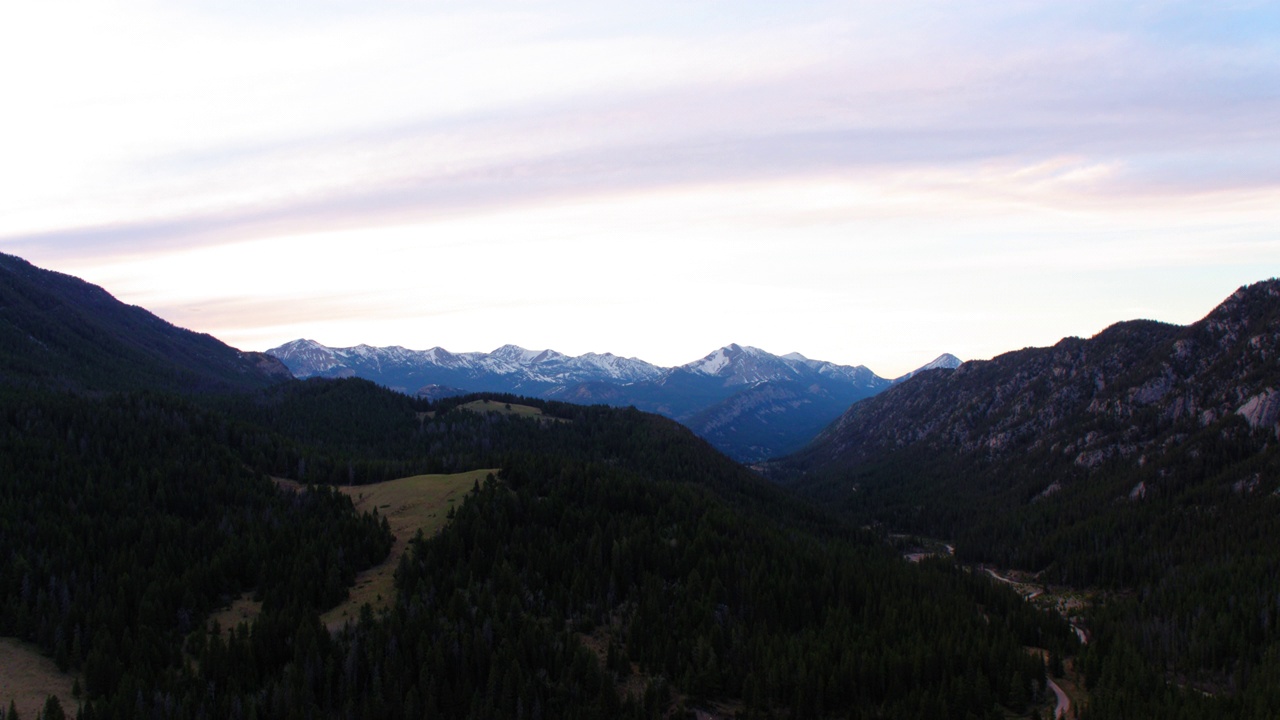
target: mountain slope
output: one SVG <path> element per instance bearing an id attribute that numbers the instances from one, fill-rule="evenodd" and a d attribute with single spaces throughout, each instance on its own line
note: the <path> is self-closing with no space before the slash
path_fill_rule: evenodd
<path id="1" fill-rule="evenodd" d="M 833 417 L 837 417 L 854 402 L 871 395 L 879 388 L 879 384 L 858 386 L 821 379 L 813 383 L 801 380 L 761 382 L 742 390 L 723 400 L 682 418 L 686 425 L 730 456 L 744 462 L 753 462 L 797 451 L 823 430 Z"/>
<path id="2" fill-rule="evenodd" d="M 1147 462 L 1171 449 L 1171 439 L 1238 415 L 1251 427 L 1273 430 L 1280 413 L 1280 372 L 1275 361 L 1280 350 L 1280 282 L 1270 281 L 1240 289 L 1202 321 L 1186 328 L 1143 320 L 1116 324 L 1090 339 L 1068 338 L 1049 348 L 1031 348 L 911 379 L 870 401 L 854 406 L 795 460 L 810 469 L 865 461 L 881 453 L 909 447 L 946 450 L 998 460 L 1030 451 L 1047 450 L 1085 470 L 1112 460 Z"/>
<path id="3" fill-rule="evenodd" d="M 1091 717 L 1166 716 L 1188 700 L 1172 688 L 1187 685 L 1240 704 L 1213 713 L 1234 715 L 1280 688 L 1280 636 L 1273 581 L 1280 571 L 1280 289 L 1280 280 L 1242 287 L 1205 318 L 1185 328 L 1145 320 L 1119 323 L 1088 339 L 1068 338 L 1049 348 L 1030 348 L 951 369 L 923 373 L 852 407 L 810 446 L 770 467 L 776 478 L 862 522 L 946 538 L 954 542 L 957 557 L 1025 570 L 1040 582 L 1109 588 L 1107 602 L 1089 613 L 1090 630 L 1100 639 L 1081 661 L 1109 679 L 1095 693 Z M 1127 657 L 1125 672 L 1104 664 L 1103 657 Z"/>
<path id="4" fill-rule="evenodd" d="M 273 358 L 259 353 L 239 352 L 212 337 L 178 328 L 142 309 L 121 303 L 101 288 L 64 274 L 41 269 L 19 258 L 0 253 L 0 380 L 93 390 L 117 390 L 150 387 L 186 392 L 258 388 L 290 378 L 286 368 Z"/>
<path id="5" fill-rule="evenodd" d="M 731 456 L 745 462 L 757 461 L 796 451 L 823 429 L 831 417 L 838 415 L 860 396 L 856 393 L 835 391 L 813 384 L 791 381 L 778 381 L 755 385 L 686 418 L 683 422 L 698 434 Z"/>

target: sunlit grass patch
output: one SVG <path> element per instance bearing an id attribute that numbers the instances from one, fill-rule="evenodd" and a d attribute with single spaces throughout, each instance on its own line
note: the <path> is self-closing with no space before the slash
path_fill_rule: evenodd
<path id="1" fill-rule="evenodd" d="M 391 551 L 384 562 L 358 574 L 346 601 L 323 614 L 321 620 L 330 628 L 340 627 L 344 622 L 357 618 L 361 607 L 367 602 L 376 611 L 390 606 L 395 592 L 393 578 L 394 572 L 411 539 L 420 530 L 429 537 L 446 524 L 448 509 L 478 483 L 482 484 L 489 473 L 498 474 L 496 469 L 482 469 L 450 475 L 420 475 L 370 485 L 344 486 L 337 489 L 352 498 L 358 512 L 376 512 L 387 519 L 395 539 Z"/>

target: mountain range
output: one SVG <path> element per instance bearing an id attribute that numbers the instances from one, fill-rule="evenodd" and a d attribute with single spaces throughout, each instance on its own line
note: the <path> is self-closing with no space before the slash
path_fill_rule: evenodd
<path id="1" fill-rule="evenodd" d="M 778 356 L 753 347 L 731 344 L 683 366 L 664 368 L 638 359 L 591 353 L 575 357 L 551 350 L 533 351 L 507 344 L 491 352 L 453 353 L 438 347 L 423 351 L 363 345 L 347 348 L 330 348 L 312 340 L 300 339 L 266 351 L 286 364 L 296 377 L 360 377 L 401 392 L 432 398 L 477 391 L 506 392 L 577 403 L 631 406 L 677 419 L 736 460 L 751 462 L 797 450 L 857 400 L 874 395 L 897 381 L 882 378 L 863 366 L 850 366 L 809 359 L 797 353 Z M 948 353 L 900 380 L 932 367 L 957 367 L 961 361 Z"/>
<path id="2" fill-rule="evenodd" d="M 646 412 L 492 394 L 427 401 L 356 378 L 296 380 L 272 361 L 169 325 L 91 285 L 7 259 L 0 288 L 0 409 L 0 580 L 0 677 L 10 680 L 14 666 L 54 677 L 47 700 L 0 684 L 0 717 L 161 718 L 556 718 L 656 720 L 675 717 L 998 717 L 1053 708 L 1045 663 L 1025 647 L 1070 659 L 1080 646 L 1065 620 L 1024 603 L 1014 591 L 948 563 L 906 563 L 893 547 L 734 462 L 675 421 Z M 727 353 L 688 373 L 695 378 L 727 370 Z"/>
<path id="3" fill-rule="evenodd" d="M 916 373 L 852 404 L 802 451 L 756 466 L 773 486 L 667 418 L 638 411 L 495 394 L 429 401 L 354 378 L 296 380 L 272 356 L 242 352 L 118 302 L 101 288 L 0 255 L 0 554 L 0 635 L 24 639 L 81 679 L 81 718 L 274 716 L 296 711 L 316 717 L 670 717 L 737 709 L 747 716 L 1008 717 L 1053 713 L 1052 678 L 1067 688 L 1081 717 L 1273 717 L 1280 688 L 1280 280 L 1244 286 L 1198 322 L 1184 327 L 1144 320 L 1117 323 L 1096 335 Z M 609 356 L 591 356 L 597 379 L 575 382 L 575 358 L 511 348 L 470 360 L 472 369 L 488 364 L 585 398 L 635 399 L 676 412 L 725 391 L 745 408 L 738 414 L 692 413 L 705 436 L 827 379 L 850 385 L 860 374 L 819 362 L 731 345 L 685 367 L 653 369 Z M 406 506 L 429 502 L 438 535 L 396 540 L 385 516 L 363 512 L 331 485 L 434 483 L 449 473 L 454 490 L 402 497 Z M 378 568 L 396 579 L 381 607 L 336 630 L 319 617 Z M 209 617 L 236 599 L 257 614 L 226 634 Z M 891 545 L 933 547 L 941 557 L 908 564 Z M 1035 605 L 1013 594 L 1012 577 Z"/>

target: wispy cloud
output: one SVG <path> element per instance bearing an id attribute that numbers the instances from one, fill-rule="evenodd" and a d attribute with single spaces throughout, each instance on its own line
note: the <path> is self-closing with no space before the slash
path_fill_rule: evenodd
<path id="1" fill-rule="evenodd" d="M 516 237 L 555 251 L 521 257 L 539 273 L 557 273 L 577 246 L 562 239 L 590 236 L 595 251 L 621 262 L 639 247 L 685 252 L 712 291 L 797 293 L 800 284 L 765 279 L 786 253 L 805 253 L 784 268 L 835 283 L 838 272 L 884 293 L 876 276 L 941 283 L 946 264 L 972 273 L 1023 272 L 1044 276 L 1054 264 L 1105 273 L 1212 260 L 1258 276 L 1280 273 L 1280 251 L 1271 242 L 1280 208 L 1280 12 L 1269 4 L 945 2 L 650 3 L 622 9 L 586 2 L 484 3 L 152 3 L 41 3 L 0 27 L 0 79 L 10 108 L 0 132 L 0 249 L 114 278 L 167 308 L 220 307 L 221 324 L 254 296 L 209 286 L 198 299 L 153 276 L 128 284 L 126 271 L 155 274 L 162 259 L 227 248 L 232 266 L 275 246 L 294 252 L 338 236 L 366 255 L 411 248 L 430 257 L 448 232 L 467 242 L 448 262 L 502 267 Z M 367 306 L 344 294 L 346 306 L 394 317 L 398 301 L 448 307 L 445 295 L 394 295 Z M 347 259 L 344 281 L 356 294 L 386 292 L 386 279 Z M 643 293 L 660 268 L 621 274 L 609 289 Z M 847 289 L 825 298 L 831 312 L 846 312 L 875 296 Z M 732 273 L 717 273 L 713 258 L 731 258 Z"/>

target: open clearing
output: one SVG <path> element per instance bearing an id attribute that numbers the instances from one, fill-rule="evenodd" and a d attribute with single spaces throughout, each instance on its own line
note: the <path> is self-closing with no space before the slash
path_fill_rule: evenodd
<path id="1" fill-rule="evenodd" d="M 11 700 L 22 718 L 32 718 L 43 709 L 48 696 L 56 695 L 68 716 L 74 715 L 77 704 L 72 695 L 73 676 L 60 672 L 52 659 L 44 656 L 36 646 L 13 638 L 0 638 L 0 708 L 7 709 Z"/>
<path id="2" fill-rule="evenodd" d="M 428 537 L 445 525 L 449 507 L 460 500 L 477 482 L 482 483 L 489 473 L 498 474 L 496 469 L 482 469 L 451 475 L 420 475 L 370 485 L 344 486 L 337 488 L 352 499 L 358 512 L 370 512 L 374 510 L 387 519 L 395 539 L 390 553 L 384 562 L 357 575 L 348 600 L 322 615 L 321 619 L 329 629 L 338 629 L 347 621 L 356 619 L 362 606 L 367 602 L 375 612 L 390 606 L 395 594 L 393 575 L 411 539 L 420 530 Z"/>
<path id="3" fill-rule="evenodd" d="M 477 400 L 461 405 L 460 408 L 479 413 L 492 412 L 529 417 L 534 416 L 541 416 L 543 413 L 541 409 L 526 405 L 503 403 L 487 400 Z"/>
<path id="4" fill-rule="evenodd" d="M 535 418 L 543 422 L 569 422 L 568 420 L 545 415 L 541 408 L 525 405 L 480 399 L 457 406 L 461 409 L 478 413 L 494 413 Z M 429 419 L 434 419 L 437 415 L 436 411 L 416 412 L 416 417 L 420 424 Z"/>
<path id="5" fill-rule="evenodd" d="M 394 598 L 394 572 L 410 541 L 420 529 L 428 537 L 445 525 L 449 507 L 458 502 L 477 483 L 483 483 L 488 474 L 498 474 L 498 469 L 481 469 L 457 474 L 422 475 L 365 485 L 341 486 L 335 488 L 351 498 L 357 511 L 362 513 L 377 510 L 379 515 L 386 518 L 394 537 L 392 548 L 384 562 L 357 574 L 347 600 L 321 615 L 321 621 L 331 630 L 339 630 L 348 620 L 357 620 L 361 606 L 368 603 L 375 612 L 389 607 Z M 224 635 L 241 622 L 251 623 L 261 609 L 261 603 L 252 601 L 252 591 L 243 595 L 230 606 L 215 613 L 209 620 L 218 619 Z M 304 492 L 307 486 L 292 480 L 274 477 L 275 485 L 296 492 Z"/>

